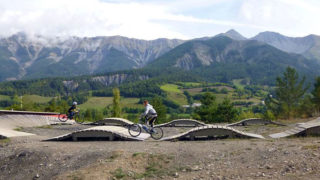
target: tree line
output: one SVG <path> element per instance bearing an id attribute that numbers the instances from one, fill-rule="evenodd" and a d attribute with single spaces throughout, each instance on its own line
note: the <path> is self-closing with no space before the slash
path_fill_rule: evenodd
<path id="1" fill-rule="evenodd" d="M 104 117 L 122 117 L 127 118 L 133 121 L 137 120 L 143 108 L 142 103 L 146 98 L 154 107 L 158 113 L 158 123 L 163 123 L 175 118 L 192 118 L 201 120 L 207 123 L 230 122 L 246 118 L 259 117 L 272 120 L 275 119 L 286 119 L 302 117 L 309 117 L 319 115 L 320 111 L 320 77 L 317 77 L 313 87 L 305 81 L 305 77 L 301 78 L 295 69 L 288 67 L 285 71 L 282 76 L 277 77 L 275 81 L 275 88 L 265 97 L 264 101 L 258 105 L 248 107 L 244 109 L 235 106 L 246 102 L 232 102 L 227 98 L 222 101 L 222 103 L 218 103 L 213 93 L 217 90 L 208 88 L 205 93 L 196 97 L 184 90 L 184 94 L 187 98 L 188 104 L 192 104 L 198 98 L 202 106 L 194 108 L 183 108 L 166 97 L 166 95 L 159 87 L 162 81 L 161 78 L 157 79 L 142 81 L 119 86 L 116 88 L 108 88 L 108 96 L 113 96 L 113 104 L 101 110 L 94 109 L 90 108 L 83 111 L 82 114 L 87 120 L 91 121 L 100 119 Z M 48 103 L 40 104 L 42 103 L 24 104 L 21 107 L 19 95 L 15 94 L 9 99 L 0 102 L 0 104 L 8 109 L 42 111 L 48 111 L 65 113 L 74 100 L 80 104 L 87 101 L 88 96 L 93 95 L 97 95 L 98 91 L 92 93 L 88 91 L 68 96 L 57 96 L 53 98 Z M 121 95 L 128 96 L 132 94 L 140 99 L 141 108 L 125 108 L 121 107 L 120 100 Z M 261 89 L 255 85 L 251 87 L 246 87 L 242 90 L 236 90 L 236 94 L 242 97 L 243 91 L 253 94 L 262 94 Z M 147 90 L 151 94 L 145 93 Z"/>

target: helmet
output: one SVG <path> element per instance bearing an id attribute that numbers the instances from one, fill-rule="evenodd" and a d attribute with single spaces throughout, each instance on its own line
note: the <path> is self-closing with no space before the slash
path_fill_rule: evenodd
<path id="1" fill-rule="evenodd" d="M 77 102 L 73 102 L 73 105 L 77 105 Z"/>

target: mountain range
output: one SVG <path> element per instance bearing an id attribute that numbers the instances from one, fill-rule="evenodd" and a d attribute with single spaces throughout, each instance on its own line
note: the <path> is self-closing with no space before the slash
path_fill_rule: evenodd
<path id="1" fill-rule="evenodd" d="M 314 35 L 310 35 L 303 37 L 288 37 L 275 32 L 264 32 L 260 33 L 256 36 L 252 38 L 251 39 L 266 43 L 286 52 L 291 53 L 301 54 L 307 58 L 316 60 L 320 63 L 320 36 Z"/>
<path id="2" fill-rule="evenodd" d="M 306 58 L 302 55 L 287 53 L 265 43 L 254 40 L 236 40 L 232 39 L 227 36 L 220 35 L 206 40 L 196 40 L 185 42 L 147 65 L 146 68 L 174 67 L 192 72 L 200 76 L 208 81 L 218 81 L 227 82 L 234 79 L 249 78 L 256 83 L 270 84 L 270 81 L 274 82 L 274 79 L 282 73 L 287 66 L 294 67 L 299 72 L 312 78 L 318 74 L 319 74 L 320 65 L 314 61 Z"/>
<path id="3" fill-rule="evenodd" d="M 139 68 L 152 61 L 185 41 L 173 39 L 158 39 L 150 41 L 134 39 L 119 36 L 84 38 L 74 37 L 64 38 L 48 38 L 40 36 L 30 37 L 23 33 L 19 33 L 9 37 L 0 39 L 0 81 L 33 78 L 64 76 L 72 76 L 114 71 L 129 69 Z"/>
<path id="4" fill-rule="evenodd" d="M 213 37 L 206 37 L 186 41 L 175 39 L 158 39 L 149 41 L 129 38 L 118 36 L 85 38 L 76 37 L 62 38 L 58 37 L 54 38 L 49 38 L 41 36 L 29 36 L 23 33 L 19 33 L 5 38 L 0 38 L 0 81 L 49 77 L 65 77 L 81 75 L 85 75 L 141 68 L 163 68 L 172 67 L 190 71 L 200 74 L 207 80 L 216 80 L 246 77 L 248 76 L 256 79 L 265 80 L 269 77 L 278 75 L 285 67 L 290 66 L 294 67 L 301 72 L 312 75 L 319 74 L 318 70 L 320 62 L 320 37 L 315 35 L 310 35 L 305 37 L 295 38 L 284 36 L 278 33 L 270 32 L 263 32 L 252 38 L 246 38 L 234 30 L 230 30 L 225 33 L 219 34 Z"/>

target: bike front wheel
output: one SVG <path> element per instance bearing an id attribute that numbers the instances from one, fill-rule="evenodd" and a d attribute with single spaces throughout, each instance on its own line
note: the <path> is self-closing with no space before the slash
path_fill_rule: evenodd
<path id="1" fill-rule="evenodd" d="M 59 113 L 58 118 L 61 122 L 66 122 L 68 120 L 68 116 L 65 114 L 60 114 Z"/>
<path id="2" fill-rule="evenodd" d="M 82 124 L 84 121 L 84 117 L 83 117 L 79 114 L 77 114 L 74 118 L 75 122 L 80 123 L 78 124 Z"/>
<path id="3" fill-rule="evenodd" d="M 140 135 L 142 130 L 141 131 L 141 127 L 137 124 L 131 124 L 133 125 L 129 125 L 128 130 L 129 134 L 133 137 L 136 137 Z"/>
<path id="4" fill-rule="evenodd" d="M 152 138 L 156 140 L 158 140 L 162 138 L 163 136 L 163 131 L 161 127 L 154 127 L 152 132 L 150 133 Z"/>

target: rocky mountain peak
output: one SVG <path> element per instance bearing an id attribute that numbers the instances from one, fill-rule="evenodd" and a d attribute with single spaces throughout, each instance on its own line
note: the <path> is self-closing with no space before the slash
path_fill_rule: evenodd
<path id="1" fill-rule="evenodd" d="M 248 39 L 243 36 L 238 32 L 233 29 L 230 29 L 230 30 L 222 34 L 232 39 L 237 40 L 244 40 Z"/>

